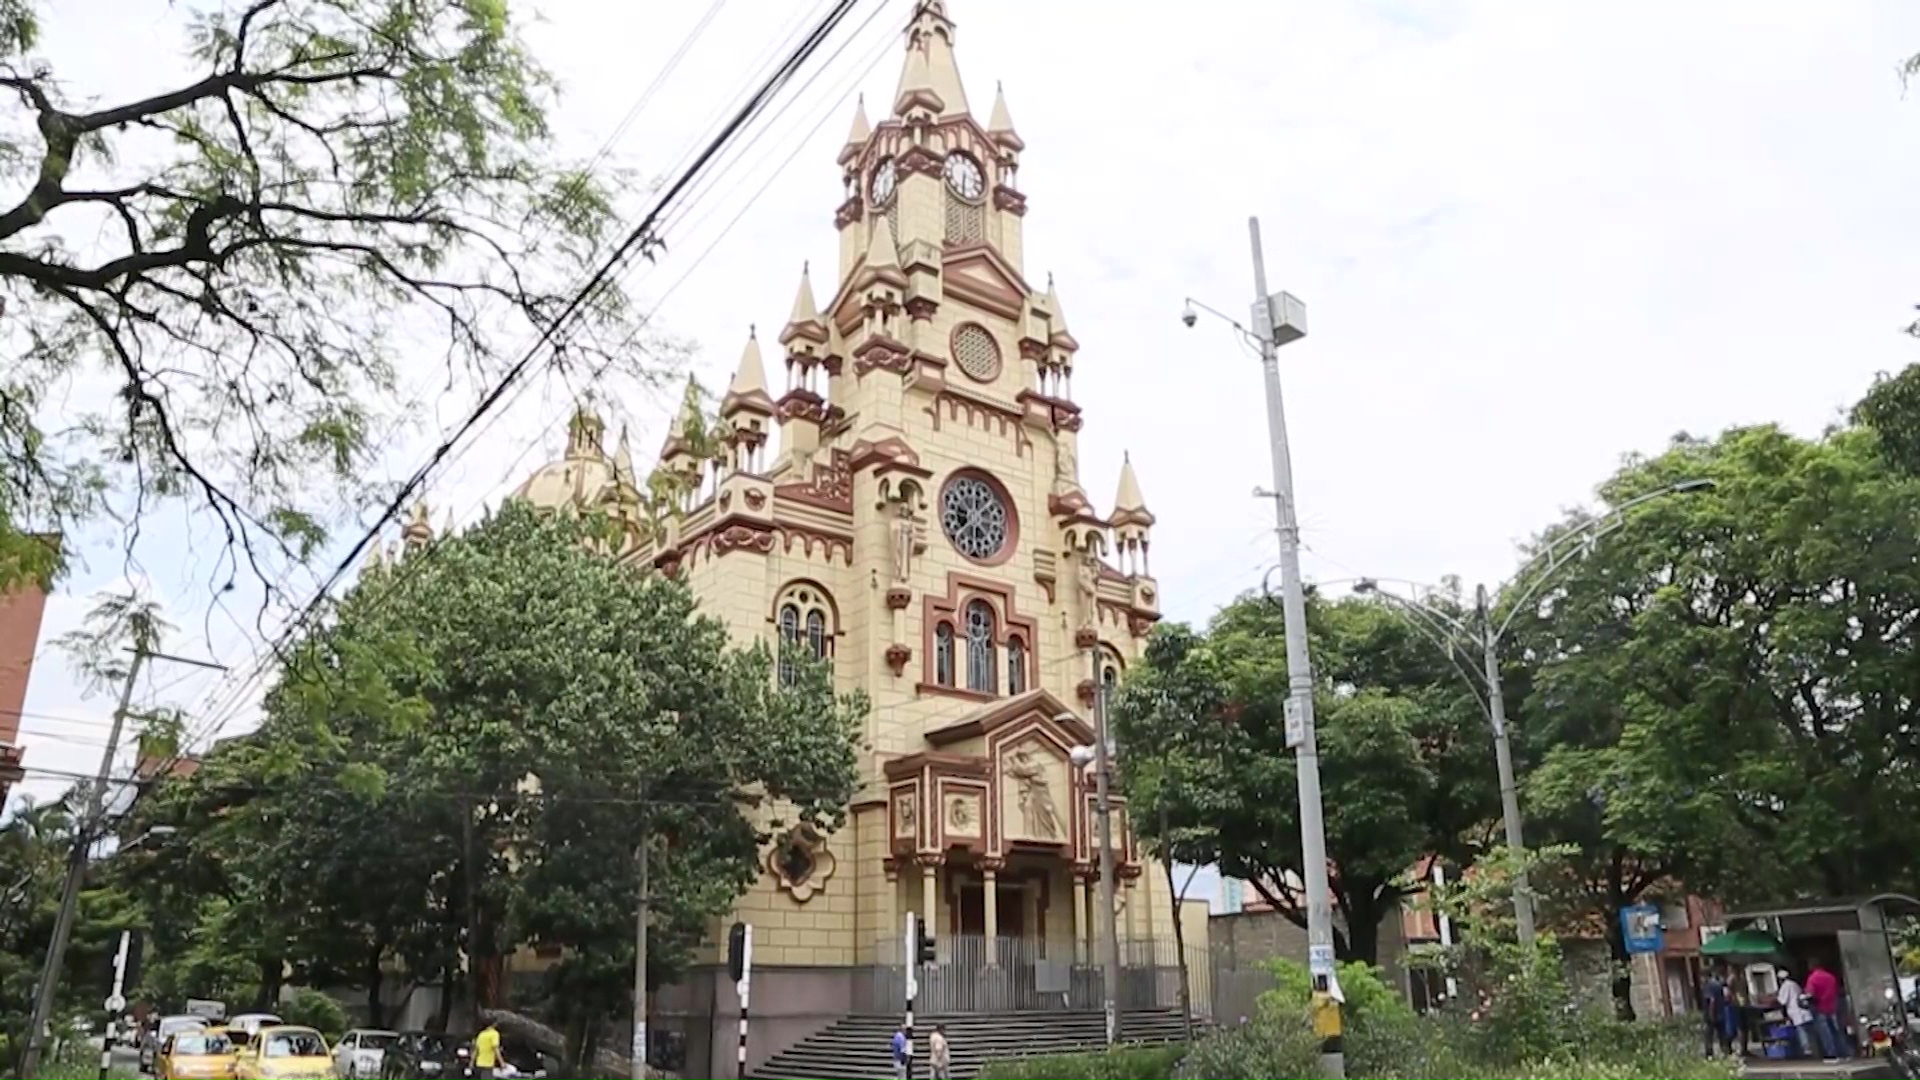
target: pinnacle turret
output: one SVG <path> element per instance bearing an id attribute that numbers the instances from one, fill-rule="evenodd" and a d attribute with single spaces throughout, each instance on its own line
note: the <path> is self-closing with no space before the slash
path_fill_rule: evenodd
<path id="1" fill-rule="evenodd" d="M 721 416 L 730 417 L 746 411 L 770 417 L 774 410 L 767 386 L 762 355 L 755 330 L 750 329 L 750 335 L 721 407 Z"/>
<path id="2" fill-rule="evenodd" d="M 824 344 L 828 337 L 827 328 L 818 311 L 810 280 L 810 265 L 803 263 L 803 271 L 789 320 L 782 332 L 780 340 L 784 345 L 796 338 L 808 338 Z"/>
<path id="3" fill-rule="evenodd" d="M 857 99 L 855 114 L 848 139 L 838 158 L 840 164 L 845 165 L 856 159 L 871 137 L 872 131 L 864 105 L 864 94 Z"/>
<path id="4" fill-rule="evenodd" d="M 904 116 L 915 107 L 924 108 L 939 117 L 967 115 L 970 111 L 954 55 L 954 24 L 947 15 L 942 0 L 920 0 L 907 32 L 907 54 L 894 100 L 894 115 Z"/>
<path id="5" fill-rule="evenodd" d="M 1003 87 L 996 83 L 996 94 L 988 125 L 988 132 L 999 145 L 1016 151 L 1024 149 L 1024 143 L 1015 130 L 1005 98 Z"/>

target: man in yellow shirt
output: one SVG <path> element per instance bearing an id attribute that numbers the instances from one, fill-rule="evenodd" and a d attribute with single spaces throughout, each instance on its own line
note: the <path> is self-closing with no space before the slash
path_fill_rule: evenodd
<path id="1" fill-rule="evenodd" d="M 500 1035 L 494 1022 L 488 1022 L 475 1038 L 474 1047 L 474 1065 L 477 1076 L 484 1080 L 492 1080 L 499 1063 Z"/>

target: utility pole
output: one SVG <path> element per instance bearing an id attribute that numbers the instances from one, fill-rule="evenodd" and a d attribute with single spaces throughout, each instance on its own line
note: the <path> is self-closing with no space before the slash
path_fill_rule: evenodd
<path id="1" fill-rule="evenodd" d="M 631 1070 L 633 1080 L 648 1080 L 647 1039 L 648 999 L 647 973 L 649 958 L 649 929 L 651 900 L 649 872 L 650 835 L 643 809 L 640 840 L 637 853 L 638 875 L 638 899 L 636 923 L 636 953 L 633 988 L 634 1001 Z"/>
<path id="2" fill-rule="evenodd" d="M 49 1020 L 58 988 L 90 850 L 96 838 L 94 832 L 104 814 L 105 795 L 136 682 L 148 656 L 144 641 L 138 641 L 115 709 L 95 782 L 89 794 L 86 816 L 77 822 L 60 904 L 34 1000 L 26 1047 L 20 1062 L 20 1076 L 29 1077 L 36 1075 L 48 1032 Z"/>
<path id="3" fill-rule="evenodd" d="M 1476 599 L 1482 637 L 1484 675 L 1488 691 L 1488 712 L 1495 744 L 1497 770 L 1507 846 L 1519 861 L 1514 868 L 1514 902 L 1517 938 L 1521 946 L 1530 954 L 1536 938 L 1535 912 L 1524 857 L 1525 848 L 1521 813 L 1517 793 L 1517 785 L 1504 708 L 1504 701 L 1498 659 L 1499 638 L 1494 625 L 1488 590 L 1483 584 L 1477 588 Z"/>
<path id="4" fill-rule="evenodd" d="M 126 970 L 129 958 L 131 939 L 131 932 L 123 930 L 120 935 L 117 951 L 113 965 L 114 974 L 111 991 L 104 1004 L 106 1019 L 100 1057 L 99 1080 L 108 1080 L 112 1063 L 112 1055 L 120 1016 L 127 1003 L 124 996 Z"/>
<path id="5" fill-rule="evenodd" d="M 1296 337 L 1305 330 L 1293 325 L 1292 311 L 1275 311 L 1276 299 L 1268 290 L 1258 217 L 1249 219 L 1256 294 L 1255 335 L 1259 341 L 1268 415 L 1283 598 L 1283 616 L 1289 687 L 1286 712 L 1290 730 L 1297 727 L 1296 759 L 1308 925 L 1309 957 L 1317 1031 L 1322 1035 L 1321 1064 L 1325 1077 L 1344 1078 L 1344 1056 L 1340 1033 L 1339 1004 L 1334 990 L 1334 948 L 1318 757 L 1312 697 L 1312 681 L 1299 553 L 1299 529 L 1281 387 L 1277 366 L 1278 334 L 1291 325 Z M 1285 296 L 1279 298 L 1283 309 L 1298 303 Z"/>
<path id="6" fill-rule="evenodd" d="M 1112 818 L 1110 802 L 1110 761 L 1106 715 L 1107 693 L 1101 670 L 1098 642 L 1087 647 L 1094 690 L 1094 761 L 1096 773 L 1096 807 L 1103 940 L 1105 1038 L 1108 1046 L 1116 1045 L 1120 1038 L 1118 998 L 1121 969 L 1116 910 L 1116 872 L 1112 839 Z M 1091 551 L 1083 553 L 1082 558 L 1093 558 Z"/>

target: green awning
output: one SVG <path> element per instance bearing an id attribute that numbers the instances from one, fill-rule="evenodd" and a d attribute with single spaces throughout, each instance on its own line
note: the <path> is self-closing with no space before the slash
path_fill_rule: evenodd
<path id="1" fill-rule="evenodd" d="M 1734 959 L 1771 960 L 1785 959 L 1787 955 L 1784 945 L 1769 933 L 1756 929 L 1742 929 L 1718 935 L 1705 942 L 1700 949 L 1701 956 Z"/>

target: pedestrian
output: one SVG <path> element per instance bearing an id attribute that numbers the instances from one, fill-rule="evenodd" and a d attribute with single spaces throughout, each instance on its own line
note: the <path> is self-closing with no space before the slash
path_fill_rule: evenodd
<path id="1" fill-rule="evenodd" d="M 1723 1055 L 1732 1056 L 1732 1034 L 1734 1030 L 1735 1012 L 1724 967 L 1716 967 L 1709 974 L 1701 992 L 1704 1027 L 1704 1042 L 1705 1056 L 1711 1058 L 1715 1055 L 1716 1043 Z"/>
<path id="2" fill-rule="evenodd" d="M 480 1080 L 490 1080 L 494 1077 L 500 1061 L 500 1034 L 495 1023 L 490 1020 L 475 1038 L 473 1060 L 476 1077 Z"/>
<path id="3" fill-rule="evenodd" d="M 1819 1056 L 1818 1037 L 1813 1028 L 1813 1015 L 1807 1006 L 1808 1002 L 1804 988 L 1786 968 L 1779 968 L 1777 974 L 1779 979 L 1776 1000 L 1794 1029 L 1802 1057 L 1810 1058 Z"/>
<path id="4" fill-rule="evenodd" d="M 929 1041 L 930 1077 L 934 1080 L 951 1080 L 950 1050 L 943 1024 L 936 1024 Z"/>
<path id="5" fill-rule="evenodd" d="M 896 1080 L 907 1080 L 910 1076 L 910 1067 L 912 1052 L 911 1040 L 906 1025 L 902 1024 L 892 1036 L 890 1046 Z"/>
<path id="6" fill-rule="evenodd" d="M 1815 958 L 1805 984 L 1805 993 L 1810 1000 L 1814 1028 L 1825 1060 L 1831 1063 L 1850 1056 L 1845 1045 L 1845 1034 L 1838 1017 L 1840 992 L 1837 978 L 1826 968 L 1821 960 Z"/>

